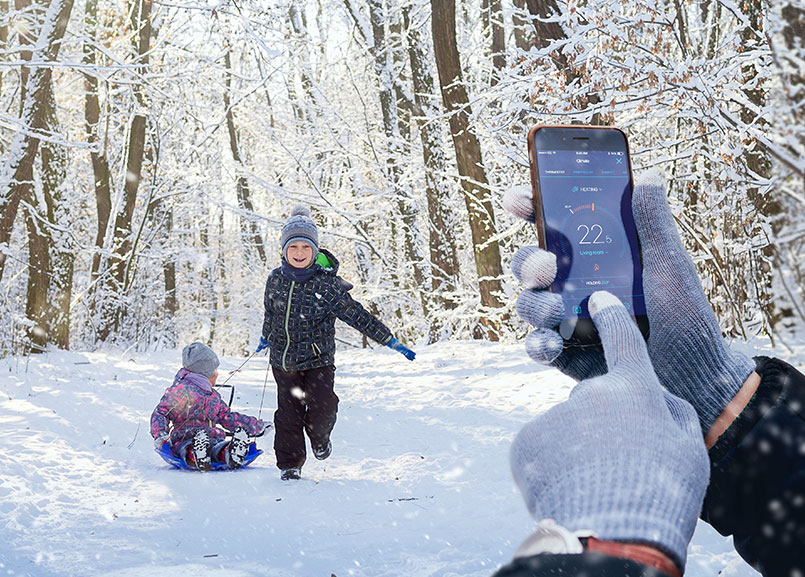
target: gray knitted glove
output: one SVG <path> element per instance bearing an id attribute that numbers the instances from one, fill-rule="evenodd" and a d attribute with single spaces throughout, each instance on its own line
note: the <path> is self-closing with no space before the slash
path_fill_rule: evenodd
<path id="1" fill-rule="evenodd" d="M 511 452 L 512 472 L 532 515 L 538 520 L 549 518 L 571 531 L 589 531 L 602 539 L 649 543 L 670 554 L 681 568 L 685 566 L 687 546 L 693 534 L 709 478 L 709 462 L 695 411 L 688 403 L 663 391 L 652 368 L 642 336 L 620 301 L 610 293 L 596 292 L 590 299 L 590 311 L 601 338 L 609 370 L 607 374 L 581 382 L 573 390 L 568 400 L 553 407 L 524 427 L 515 440 Z"/>
<path id="2" fill-rule="evenodd" d="M 706 432 L 753 371 L 755 362 L 745 356 L 731 351 L 725 346 L 717 320 L 704 294 L 696 271 L 679 238 L 667 200 L 660 173 L 647 173 L 636 186 L 633 197 L 633 210 L 643 255 L 643 284 L 650 329 L 648 349 L 651 360 L 662 385 L 670 391 L 691 403 L 698 413 L 702 430 Z M 534 361 L 554 366 L 578 380 L 605 373 L 606 365 L 600 349 L 564 349 L 564 343 L 556 328 L 564 313 L 561 297 L 546 290 L 553 280 L 556 270 L 554 256 L 536 247 L 522 247 L 512 261 L 513 272 L 528 289 L 521 294 L 517 303 L 518 314 L 537 329 L 526 338 L 526 350 Z M 515 189 L 504 198 L 504 205 L 515 215 L 533 222 L 534 217 L 530 202 L 530 191 Z"/>
<path id="3" fill-rule="evenodd" d="M 667 390 L 691 403 L 697 411 L 702 430 L 706 433 L 717 417 L 740 389 L 755 368 L 755 362 L 745 355 L 731 351 L 724 343 L 718 322 L 706 298 L 693 262 L 686 252 L 677 231 L 666 197 L 664 180 L 659 172 L 653 172 L 646 175 L 636 187 L 633 199 L 633 211 L 642 248 L 644 269 L 644 290 L 650 327 L 648 347 L 650 357 L 662 384 Z"/>

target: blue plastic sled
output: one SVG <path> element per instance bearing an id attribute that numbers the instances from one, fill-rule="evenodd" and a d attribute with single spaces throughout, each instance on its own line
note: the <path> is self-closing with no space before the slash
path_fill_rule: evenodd
<path id="1" fill-rule="evenodd" d="M 178 469 L 195 470 L 187 465 L 183 460 L 173 455 L 169 443 L 164 443 L 160 449 L 155 449 L 156 453 L 160 455 L 167 463 Z M 255 443 L 251 443 L 241 468 L 246 467 L 262 454 L 262 450 L 257 449 Z M 233 470 L 224 462 L 212 462 L 211 466 L 211 470 Z"/>

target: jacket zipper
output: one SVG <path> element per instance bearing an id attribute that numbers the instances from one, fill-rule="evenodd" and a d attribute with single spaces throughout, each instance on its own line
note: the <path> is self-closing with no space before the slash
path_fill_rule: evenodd
<path id="1" fill-rule="evenodd" d="M 290 343 L 289 324 L 289 320 L 292 296 L 295 285 L 295 281 L 291 281 L 291 287 L 290 285 L 289 295 L 286 307 L 285 323 L 284 325 L 286 337 L 286 343 L 282 358 L 282 364 L 283 370 L 287 372 L 286 363 L 286 358 Z"/>

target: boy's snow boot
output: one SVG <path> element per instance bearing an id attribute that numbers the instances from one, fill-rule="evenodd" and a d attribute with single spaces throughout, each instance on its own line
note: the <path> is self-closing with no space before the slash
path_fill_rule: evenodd
<path id="1" fill-rule="evenodd" d="M 226 453 L 226 458 L 228 466 L 234 470 L 241 467 L 248 452 L 250 443 L 248 434 L 242 426 L 237 426 L 233 433 L 233 437 L 228 446 Z"/>
<path id="2" fill-rule="evenodd" d="M 290 468 L 281 470 L 281 480 L 285 481 L 292 480 L 299 480 L 301 477 L 301 467 L 294 467 Z"/>
<path id="3" fill-rule="evenodd" d="M 196 468 L 201 471 L 207 471 L 211 469 L 211 445 L 209 435 L 207 431 L 203 429 L 199 429 L 193 437 L 191 451 L 191 455 L 192 459 L 195 463 Z"/>
<path id="4" fill-rule="evenodd" d="M 315 458 L 319 460 L 323 460 L 327 459 L 330 455 L 332 450 L 332 444 L 329 437 L 326 442 L 322 444 L 317 444 L 311 443 L 311 448 Z"/>

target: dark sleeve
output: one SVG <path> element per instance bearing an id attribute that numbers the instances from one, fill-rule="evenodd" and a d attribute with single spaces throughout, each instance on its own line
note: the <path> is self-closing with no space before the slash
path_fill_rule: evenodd
<path id="1" fill-rule="evenodd" d="M 732 535 L 735 547 L 741 557 L 765 576 L 792 575 L 795 568 L 805 568 L 805 501 L 802 497 L 805 493 L 805 376 L 792 366 L 778 359 L 757 356 L 757 371 L 761 378 L 757 391 L 744 410 L 710 450 L 711 477 L 700 517 L 724 535 Z"/>
<path id="2" fill-rule="evenodd" d="M 335 313 L 338 318 L 368 337 L 383 345 L 387 344 L 391 341 L 392 337 L 391 331 L 378 319 L 365 310 L 363 306 L 352 298 L 349 293 L 339 281 L 334 286 L 337 296 L 337 300 L 335 309 Z"/>
<path id="3" fill-rule="evenodd" d="M 271 301 L 272 279 L 272 272 L 267 279 L 264 295 L 264 318 L 261 336 L 267 341 L 269 341 L 271 321 Z"/>

